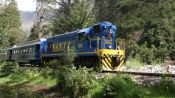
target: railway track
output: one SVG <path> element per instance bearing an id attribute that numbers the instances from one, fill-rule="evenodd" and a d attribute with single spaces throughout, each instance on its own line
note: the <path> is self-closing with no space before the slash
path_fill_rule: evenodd
<path id="1" fill-rule="evenodd" d="M 175 81 L 175 74 L 169 73 L 154 73 L 144 72 L 140 72 L 124 71 L 102 71 L 104 72 L 100 74 L 98 78 L 102 78 L 104 74 L 105 77 L 105 75 L 112 76 L 120 74 L 128 75 L 132 75 L 132 79 L 134 83 L 138 85 L 142 85 L 150 87 L 153 87 L 159 85 L 161 80 L 164 79 L 161 77 L 165 77 L 171 80 L 171 81 Z"/>
<path id="2" fill-rule="evenodd" d="M 103 71 L 102 74 L 104 73 L 115 74 L 125 74 L 136 75 L 147 76 L 151 76 L 164 77 L 175 77 L 175 74 L 169 73 L 159 73 L 145 72 L 141 72 L 127 71 Z M 20 66 L 23 67 L 44 67 L 42 66 Z"/>
<path id="3" fill-rule="evenodd" d="M 156 73 L 144 72 L 140 72 L 126 71 L 103 71 L 103 73 L 107 73 L 120 74 L 126 74 L 137 75 L 150 76 L 157 76 L 170 77 L 175 77 L 175 74 L 169 73 Z"/>

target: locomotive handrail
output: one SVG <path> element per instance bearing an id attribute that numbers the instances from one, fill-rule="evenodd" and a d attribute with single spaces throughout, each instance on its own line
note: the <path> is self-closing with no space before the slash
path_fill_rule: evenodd
<path id="1" fill-rule="evenodd" d="M 89 39 L 90 43 L 90 49 L 92 47 L 91 40 L 91 38 Z"/>
<path id="2" fill-rule="evenodd" d="M 97 49 L 99 49 L 99 45 L 100 41 L 99 42 L 100 38 L 98 37 L 94 38 L 91 38 L 89 39 L 90 43 L 90 48 L 92 48 L 92 40 L 95 41 L 93 40 L 97 40 Z"/>
<path id="3" fill-rule="evenodd" d="M 99 41 L 100 43 L 99 39 L 100 40 L 98 36 L 97 41 L 97 49 L 99 49 Z"/>

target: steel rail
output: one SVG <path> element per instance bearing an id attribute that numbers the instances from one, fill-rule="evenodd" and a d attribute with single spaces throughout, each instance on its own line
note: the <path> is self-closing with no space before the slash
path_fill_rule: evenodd
<path id="1" fill-rule="evenodd" d="M 122 74 L 126 74 L 139 75 L 152 76 L 156 76 L 169 77 L 175 77 L 175 74 L 169 73 L 158 73 L 144 72 L 140 72 L 126 71 L 103 71 L 103 73 L 109 73 Z"/>

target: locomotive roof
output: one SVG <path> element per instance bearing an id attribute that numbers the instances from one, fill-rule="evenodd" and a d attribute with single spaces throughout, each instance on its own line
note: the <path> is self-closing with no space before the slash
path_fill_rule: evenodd
<path id="1" fill-rule="evenodd" d="M 90 27 L 88 28 L 81 29 L 77 32 L 80 33 L 84 32 L 87 33 L 90 31 Z"/>
<path id="2" fill-rule="evenodd" d="M 91 27 L 84 28 L 74 31 L 62 34 L 60 34 L 47 38 L 48 39 L 55 37 L 58 37 L 61 36 L 59 37 L 64 36 L 73 34 L 85 32 L 86 33 L 90 31 L 90 28 L 93 26 L 89 26 Z M 101 22 L 94 25 L 99 25 L 100 24 L 102 26 L 112 26 L 112 23 L 108 22 Z"/>
<path id="3" fill-rule="evenodd" d="M 53 36 L 50 38 L 54 37 L 57 37 L 67 35 L 76 34 L 78 30 L 76 31 L 66 33 Z"/>

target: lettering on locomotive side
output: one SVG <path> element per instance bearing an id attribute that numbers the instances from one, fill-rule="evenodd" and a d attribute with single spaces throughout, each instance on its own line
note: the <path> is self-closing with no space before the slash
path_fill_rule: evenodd
<path id="1" fill-rule="evenodd" d="M 60 52 L 64 52 L 66 49 L 67 48 L 70 46 L 70 42 L 66 42 L 62 43 L 58 43 L 52 44 L 52 52 L 57 52 L 55 53 Z"/>
<path id="2" fill-rule="evenodd" d="M 52 47 L 52 52 L 61 52 L 63 49 L 62 44 L 53 44 Z"/>
<path id="3" fill-rule="evenodd" d="M 78 46 L 78 48 L 83 48 L 83 47 L 82 43 L 79 43 Z"/>

